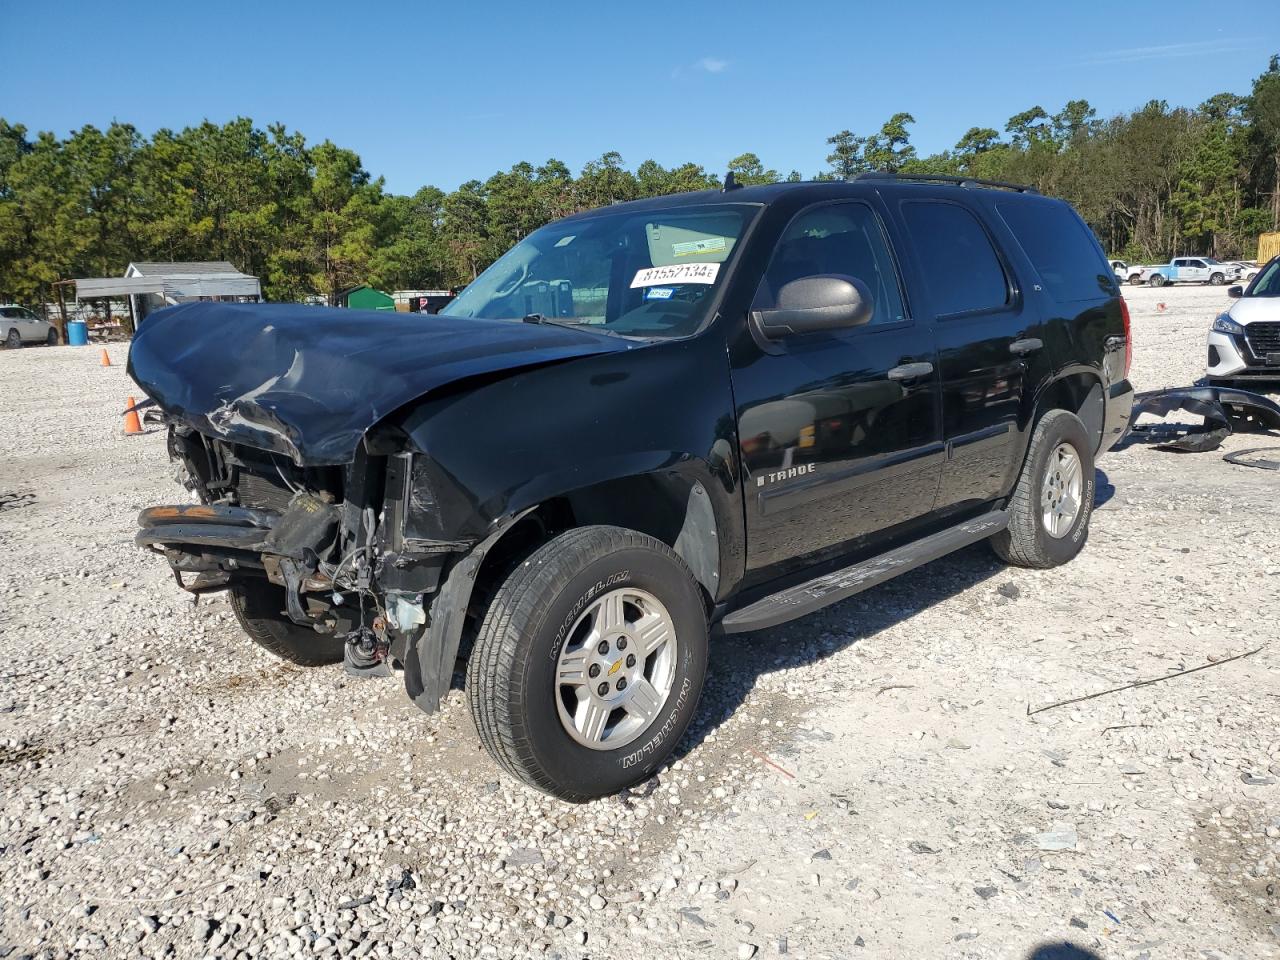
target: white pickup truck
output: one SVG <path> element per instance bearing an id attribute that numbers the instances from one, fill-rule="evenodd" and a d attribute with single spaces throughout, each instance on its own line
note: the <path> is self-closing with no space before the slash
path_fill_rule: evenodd
<path id="1" fill-rule="evenodd" d="M 1177 283 L 1205 283 L 1213 285 L 1221 285 L 1236 277 L 1239 272 L 1239 265 L 1232 263 L 1228 264 L 1209 257 L 1179 257 L 1167 264 L 1144 268 L 1147 282 L 1151 286 L 1157 287 Z"/>
<path id="2" fill-rule="evenodd" d="M 1145 280 L 1145 274 L 1146 268 L 1135 265 L 1130 265 L 1123 260 L 1113 259 L 1109 261 L 1116 276 L 1120 283 L 1128 283 L 1134 285 L 1141 285 Z"/>
<path id="3" fill-rule="evenodd" d="M 26 343 L 44 343 L 55 346 L 58 342 L 57 330 L 52 324 L 40 319 L 28 309 L 12 304 L 0 304 L 0 339 L 6 348 L 15 349 Z"/>

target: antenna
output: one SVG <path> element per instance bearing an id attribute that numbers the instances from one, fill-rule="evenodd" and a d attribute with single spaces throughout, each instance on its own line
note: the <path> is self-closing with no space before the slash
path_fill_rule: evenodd
<path id="1" fill-rule="evenodd" d="M 742 188 L 743 185 L 737 182 L 734 173 L 731 169 L 725 176 L 722 192 L 728 192 L 733 190 Z"/>

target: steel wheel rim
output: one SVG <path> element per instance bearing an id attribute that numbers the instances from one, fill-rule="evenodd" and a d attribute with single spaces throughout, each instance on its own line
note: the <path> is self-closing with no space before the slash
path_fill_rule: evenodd
<path id="1" fill-rule="evenodd" d="M 1081 511 L 1083 482 L 1081 460 L 1073 445 L 1063 442 L 1055 448 L 1047 461 L 1041 488 L 1042 523 L 1047 533 L 1056 540 L 1064 537 L 1070 532 Z"/>
<path id="2" fill-rule="evenodd" d="M 593 750 L 613 750 L 631 743 L 644 732 L 666 704 L 674 684 L 678 647 L 674 625 L 665 607 L 650 592 L 627 586 L 601 594 L 575 620 L 557 662 L 554 693 L 559 717 L 565 732 L 579 744 Z"/>

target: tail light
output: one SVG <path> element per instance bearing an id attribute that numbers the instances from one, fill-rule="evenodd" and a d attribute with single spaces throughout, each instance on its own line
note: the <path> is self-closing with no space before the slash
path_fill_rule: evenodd
<path id="1" fill-rule="evenodd" d="M 1128 378 L 1131 366 L 1133 349 L 1132 344 L 1130 314 L 1127 302 L 1121 296 L 1120 305 L 1123 327 L 1125 341 L 1124 378 Z"/>

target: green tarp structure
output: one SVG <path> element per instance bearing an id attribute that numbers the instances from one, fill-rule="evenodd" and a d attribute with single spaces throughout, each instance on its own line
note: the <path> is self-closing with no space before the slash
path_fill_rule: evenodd
<path id="1" fill-rule="evenodd" d="M 395 305 L 393 297 L 388 294 L 366 285 L 361 285 L 344 291 L 341 296 L 342 305 L 352 309 L 394 311 Z"/>

